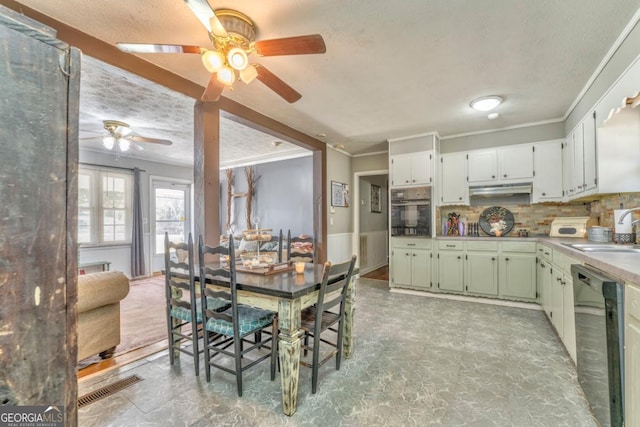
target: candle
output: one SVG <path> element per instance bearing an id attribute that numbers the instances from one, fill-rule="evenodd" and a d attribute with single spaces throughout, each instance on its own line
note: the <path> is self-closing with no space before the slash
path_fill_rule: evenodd
<path id="1" fill-rule="evenodd" d="M 305 269 L 305 262 L 296 262 L 295 265 L 295 269 L 296 273 L 301 274 L 303 274 Z"/>

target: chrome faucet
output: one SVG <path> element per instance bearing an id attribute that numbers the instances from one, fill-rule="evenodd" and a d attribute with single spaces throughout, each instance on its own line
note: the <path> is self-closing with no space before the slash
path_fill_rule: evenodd
<path id="1" fill-rule="evenodd" d="M 624 210 L 619 218 L 618 224 L 623 224 L 623 220 L 626 216 L 632 212 L 636 211 L 640 211 L 640 207 L 635 207 L 637 208 L 633 208 L 625 210 Z"/>

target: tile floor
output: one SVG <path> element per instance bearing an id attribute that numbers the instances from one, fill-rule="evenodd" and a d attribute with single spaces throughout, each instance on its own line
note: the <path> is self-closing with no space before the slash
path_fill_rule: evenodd
<path id="1" fill-rule="evenodd" d="M 79 410 L 79 426 L 427 426 L 596 426 L 577 381 L 574 366 L 542 311 L 424 297 L 389 292 L 387 282 L 360 278 L 357 289 L 355 335 L 355 352 L 350 359 L 344 360 L 340 372 L 331 361 L 321 368 L 317 395 L 312 395 L 310 389 L 311 370 L 301 367 L 297 413 L 290 417 L 282 415 L 279 381 L 269 381 L 269 363 L 259 364 L 245 374 L 243 398 L 237 398 L 234 376 L 217 371 L 208 384 L 203 371 L 198 379 L 194 376 L 192 363 L 182 354 L 181 365 L 170 366 L 166 351 L 126 366 L 119 370 L 79 382 L 79 396 L 134 373 L 145 379 L 105 399 L 93 403 Z"/>

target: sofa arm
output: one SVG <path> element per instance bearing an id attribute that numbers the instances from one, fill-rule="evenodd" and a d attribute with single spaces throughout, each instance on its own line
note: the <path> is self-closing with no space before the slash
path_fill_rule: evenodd
<path id="1" fill-rule="evenodd" d="M 110 304 L 117 303 L 126 297 L 129 292 L 129 280 L 122 272 L 116 271 L 107 271 L 78 276 L 78 303 L 77 307 L 78 313 L 82 313 L 92 309 Z"/>

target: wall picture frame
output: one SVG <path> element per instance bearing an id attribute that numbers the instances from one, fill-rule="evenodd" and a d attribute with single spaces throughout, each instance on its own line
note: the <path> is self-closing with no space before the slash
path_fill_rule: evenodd
<path id="1" fill-rule="evenodd" d="M 382 196 L 381 191 L 381 187 L 375 184 L 371 184 L 370 205 L 370 212 L 375 213 L 381 213 L 381 200 Z"/>
<path id="2" fill-rule="evenodd" d="M 331 206 L 338 207 L 349 207 L 349 191 L 348 184 L 342 183 L 335 181 L 331 181 Z"/>

